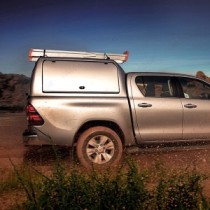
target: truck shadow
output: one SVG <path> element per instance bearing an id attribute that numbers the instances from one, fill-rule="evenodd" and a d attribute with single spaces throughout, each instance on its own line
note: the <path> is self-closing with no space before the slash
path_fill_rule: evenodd
<path id="1" fill-rule="evenodd" d="M 72 151 L 70 147 L 64 146 L 30 146 L 25 149 L 23 156 L 23 162 L 25 163 L 29 163 L 39 165 L 47 165 L 52 163 L 58 160 L 72 162 L 78 162 L 75 152 Z M 156 154 L 169 154 L 175 152 L 187 152 L 195 150 L 206 150 L 210 149 L 210 142 L 208 141 L 196 141 L 194 142 L 167 143 L 161 144 L 143 144 L 140 146 L 128 147 L 124 150 L 128 154 L 136 154 L 140 155 L 143 154 L 151 156 L 151 154 L 155 155 Z"/>
<path id="2" fill-rule="evenodd" d="M 29 163 L 33 164 L 44 165 L 49 164 L 56 161 L 57 160 L 66 160 L 71 158 L 71 149 L 68 147 L 62 146 L 29 146 L 31 147 L 26 147 L 25 151 L 23 155 L 23 159 L 24 163 Z"/>

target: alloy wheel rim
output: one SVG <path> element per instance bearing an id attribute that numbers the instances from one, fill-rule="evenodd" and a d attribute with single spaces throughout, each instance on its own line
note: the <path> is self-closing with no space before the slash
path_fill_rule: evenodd
<path id="1" fill-rule="evenodd" d="M 88 143 L 86 147 L 86 153 L 88 157 L 91 161 L 92 162 L 96 164 L 102 164 L 106 163 L 110 161 L 114 155 L 114 151 L 115 147 L 113 142 L 108 136 L 104 135 L 99 135 L 92 137 L 88 142 Z"/>

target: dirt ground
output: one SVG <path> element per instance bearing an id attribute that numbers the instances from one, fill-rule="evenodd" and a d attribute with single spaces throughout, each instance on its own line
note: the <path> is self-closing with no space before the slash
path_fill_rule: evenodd
<path id="1" fill-rule="evenodd" d="M 25 129 L 27 125 L 26 118 L 23 113 L 1 113 L 0 116 L 0 170 L 12 168 L 9 160 L 10 157 L 14 163 L 20 164 L 23 160 L 23 156 L 24 148 L 22 144 L 22 133 L 24 129 Z"/>
<path id="2" fill-rule="evenodd" d="M 37 163 L 43 167 L 49 166 L 49 164 L 54 158 L 52 154 L 52 150 L 47 147 L 33 149 L 29 150 L 24 147 L 22 143 L 22 134 L 24 130 L 27 126 L 26 118 L 24 113 L 0 113 L 0 178 L 5 177 L 8 173 L 13 167 L 11 161 L 16 165 L 20 165 L 25 162 L 29 162 L 32 164 L 37 164 Z M 191 145 L 192 146 L 166 147 L 152 148 L 132 149 L 132 155 L 138 164 L 144 167 L 148 167 L 158 162 L 163 163 L 165 167 L 169 170 L 184 170 L 190 167 L 196 167 L 197 170 L 205 174 L 210 177 L 210 149 L 210 145 L 199 146 Z M 7 206 L 10 202 L 10 198 L 6 195 L 0 195 L 0 203 L 4 204 L 0 206 L 0 210 L 8 209 Z M 68 149 L 64 148 L 60 148 L 59 152 L 63 154 L 63 160 L 70 163 L 69 153 Z M 205 184 L 204 192 L 206 196 L 210 198 L 210 178 L 203 183 Z M 10 197 L 15 197 L 21 196 L 15 191 Z"/>

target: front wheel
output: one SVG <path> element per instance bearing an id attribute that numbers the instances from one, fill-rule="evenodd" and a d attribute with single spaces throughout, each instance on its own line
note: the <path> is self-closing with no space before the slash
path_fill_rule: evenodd
<path id="1" fill-rule="evenodd" d="M 97 127 L 90 128 L 83 132 L 79 138 L 78 140 L 76 149 L 78 158 L 82 165 L 88 168 L 96 166 L 96 167 L 111 166 L 116 165 L 120 160 L 122 156 L 123 149 L 122 144 L 122 142 L 120 138 L 117 134 L 116 132 L 109 128 L 101 126 L 97 126 Z"/>

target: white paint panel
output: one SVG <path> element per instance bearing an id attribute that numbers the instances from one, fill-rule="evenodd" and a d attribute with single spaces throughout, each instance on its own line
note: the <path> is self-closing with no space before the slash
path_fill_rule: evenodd
<path id="1" fill-rule="evenodd" d="M 100 92 L 117 93 L 119 92 L 118 75 L 118 71 L 117 67 L 112 63 L 94 62 L 84 61 L 86 62 L 74 61 L 45 61 L 43 64 L 43 92 Z"/>

